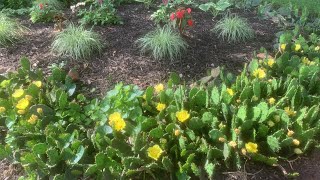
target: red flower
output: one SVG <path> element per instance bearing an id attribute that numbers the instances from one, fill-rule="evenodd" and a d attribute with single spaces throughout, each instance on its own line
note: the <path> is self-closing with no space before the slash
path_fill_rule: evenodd
<path id="1" fill-rule="evenodd" d="M 190 9 L 192 8 L 187 8 L 188 15 L 189 14 L 190 14 L 192 10 Z"/>
<path id="2" fill-rule="evenodd" d="M 172 13 L 170 16 L 170 20 L 172 20 L 172 22 L 175 18 L 175 13 Z"/>
<path id="3" fill-rule="evenodd" d="M 168 4 L 168 0 L 162 0 L 163 4 L 166 5 Z"/>
<path id="4" fill-rule="evenodd" d="M 190 18 L 187 22 L 187 23 L 189 26 L 193 26 L 193 22 Z"/>
<path id="5" fill-rule="evenodd" d="M 183 10 L 181 11 L 176 12 L 176 15 L 178 19 L 182 19 L 184 15 L 184 11 Z"/>
<path id="6" fill-rule="evenodd" d="M 39 5 L 40 10 L 44 9 L 43 8 L 43 4 L 41 2 Z"/>

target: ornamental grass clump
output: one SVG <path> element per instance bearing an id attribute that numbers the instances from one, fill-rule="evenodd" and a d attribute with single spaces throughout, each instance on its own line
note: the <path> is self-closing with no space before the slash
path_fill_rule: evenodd
<path id="1" fill-rule="evenodd" d="M 0 13 L 0 47 L 2 47 L 10 45 L 18 41 L 22 38 L 24 34 L 27 30 L 27 28 L 23 26 L 14 20 Z"/>
<path id="2" fill-rule="evenodd" d="M 162 28 L 159 28 L 151 32 L 150 32 L 143 37 L 137 40 L 136 42 L 138 45 L 142 53 L 150 53 L 154 59 L 159 60 L 167 58 L 171 60 L 172 60 L 176 59 L 180 57 L 184 51 L 186 51 L 188 45 L 187 44 L 180 35 L 172 30 L 169 26 L 166 26 Z"/>
<path id="3" fill-rule="evenodd" d="M 232 15 L 229 15 L 218 21 L 216 25 L 212 30 L 214 32 L 219 35 L 218 36 L 218 37 L 225 41 L 227 41 L 231 43 L 238 42 L 243 42 L 253 38 L 254 36 L 254 31 L 251 27 L 246 20 L 236 15 L 230 16 Z"/>
<path id="4" fill-rule="evenodd" d="M 94 53 L 101 53 L 102 48 L 103 46 L 99 36 L 97 33 L 85 29 L 81 26 L 69 25 L 67 28 L 56 36 L 54 41 L 52 44 L 52 51 L 56 53 L 59 56 L 67 56 L 77 60 L 80 59 L 86 59 L 92 57 Z"/>

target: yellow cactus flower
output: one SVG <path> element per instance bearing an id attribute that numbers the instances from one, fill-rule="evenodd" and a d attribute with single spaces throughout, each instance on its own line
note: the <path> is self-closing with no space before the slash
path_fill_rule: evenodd
<path id="1" fill-rule="evenodd" d="M 287 45 L 285 44 L 281 44 L 280 47 L 281 51 L 284 51 L 285 50 Z"/>
<path id="2" fill-rule="evenodd" d="M 155 160 L 158 160 L 161 155 L 163 152 L 163 151 L 160 147 L 159 145 L 155 145 L 151 147 L 150 146 L 147 150 L 148 154 L 149 157 Z"/>
<path id="3" fill-rule="evenodd" d="M 19 89 L 15 90 L 15 91 L 12 95 L 12 97 L 16 98 L 20 98 L 24 93 L 24 90 L 22 89 Z"/>
<path id="4" fill-rule="evenodd" d="M 156 93 L 158 94 L 164 90 L 164 85 L 160 83 L 161 84 L 157 84 L 154 88 Z"/>
<path id="5" fill-rule="evenodd" d="M 294 49 L 295 51 L 299 51 L 301 49 L 301 45 L 299 44 L 295 44 L 295 48 Z"/>
<path id="6" fill-rule="evenodd" d="M 228 89 L 226 90 L 229 95 L 232 96 L 234 95 L 234 91 L 230 88 L 226 88 Z"/>
<path id="7" fill-rule="evenodd" d="M 24 110 L 28 107 L 30 103 L 29 100 L 25 99 L 27 98 L 22 98 L 24 99 L 19 100 L 17 105 L 16 106 L 17 109 Z"/>
<path id="8" fill-rule="evenodd" d="M 285 107 L 285 109 L 284 109 L 287 115 L 290 116 L 295 116 L 296 115 L 296 111 L 295 111 L 289 107 Z"/>
<path id="9" fill-rule="evenodd" d="M 303 57 L 302 60 L 303 63 L 307 65 L 308 64 L 310 64 L 310 61 L 307 57 Z"/>
<path id="10" fill-rule="evenodd" d="M 240 101 L 242 100 L 238 99 L 235 101 L 239 104 L 242 102 Z"/>
<path id="11" fill-rule="evenodd" d="M 42 87 L 42 82 L 40 81 L 34 81 L 32 84 L 36 85 L 39 89 L 40 88 Z"/>
<path id="12" fill-rule="evenodd" d="M 38 119 L 38 116 L 33 114 L 32 114 L 28 121 L 30 124 L 35 124 Z"/>
<path id="13" fill-rule="evenodd" d="M 125 122 L 122 118 L 120 113 L 119 112 L 116 112 L 112 113 L 109 117 L 109 125 L 115 129 L 116 131 L 120 131 L 124 129 L 126 127 L 126 123 Z"/>
<path id="14" fill-rule="evenodd" d="M 218 141 L 219 140 L 221 142 L 226 142 L 226 139 L 223 137 L 219 137 Z"/>
<path id="15" fill-rule="evenodd" d="M 237 145 L 238 144 L 234 141 L 230 141 L 228 144 L 230 147 L 235 148 Z"/>
<path id="16" fill-rule="evenodd" d="M 126 124 L 124 120 L 122 119 L 117 120 L 119 121 L 115 121 L 114 125 L 114 129 L 117 131 L 119 131 L 123 130 L 126 126 Z"/>
<path id="17" fill-rule="evenodd" d="M 264 70 L 260 68 L 256 69 L 253 73 L 253 76 L 258 78 L 261 79 L 265 78 L 266 76 L 266 74 Z"/>
<path id="18" fill-rule="evenodd" d="M 315 49 L 315 51 L 319 51 L 320 50 L 320 46 L 316 46 Z"/>
<path id="19" fill-rule="evenodd" d="M 300 145 L 300 141 L 296 139 L 292 139 L 294 140 L 292 141 L 295 146 L 299 146 Z"/>
<path id="20" fill-rule="evenodd" d="M 18 110 L 17 113 L 21 115 L 25 114 L 27 112 L 24 110 Z"/>
<path id="21" fill-rule="evenodd" d="M 28 99 L 26 100 L 30 101 L 34 98 L 33 97 L 29 95 L 25 95 L 25 99 Z"/>
<path id="22" fill-rule="evenodd" d="M 245 149 L 246 147 L 247 152 L 252 153 L 257 153 L 258 151 L 258 145 L 255 143 L 250 142 L 245 144 Z"/>
<path id="23" fill-rule="evenodd" d="M 6 111 L 6 108 L 2 106 L 0 108 L 0 113 L 2 113 Z"/>
<path id="24" fill-rule="evenodd" d="M 145 100 L 146 100 L 146 94 L 143 94 L 142 98 Z"/>
<path id="25" fill-rule="evenodd" d="M 158 103 L 156 107 L 157 110 L 159 111 L 163 111 L 166 107 L 166 105 L 161 103 Z"/>
<path id="26" fill-rule="evenodd" d="M 268 101 L 270 105 L 271 105 L 275 104 L 276 100 L 273 98 L 269 98 Z"/>
<path id="27" fill-rule="evenodd" d="M 294 131 L 290 130 L 288 130 L 287 135 L 287 136 L 291 137 L 294 133 Z"/>
<path id="28" fill-rule="evenodd" d="M 183 123 L 184 122 L 190 118 L 190 114 L 187 112 L 189 111 L 183 110 L 176 112 L 176 116 L 178 120 L 179 121 Z"/>
<path id="29" fill-rule="evenodd" d="M 180 129 L 179 131 L 178 129 L 174 131 L 175 136 L 179 136 L 180 134 Z"/>
<path id="30" fill-rule="evenodd" d="M 37 113 L 39 114 L 43 114 L 43 109 L 41 108 L 37 108 Z"/>
<path id="31" fill-rule="evenodd" d="M 268 59 L 267 63 L 269 67 L 273 68 L 272 67 L 274 66 L 275 62 L 275 60 L 271 58 L 272 59 Z"/>

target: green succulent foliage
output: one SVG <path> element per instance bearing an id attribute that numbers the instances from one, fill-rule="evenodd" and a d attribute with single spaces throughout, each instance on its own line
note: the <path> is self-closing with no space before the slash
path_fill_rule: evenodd
<path id="1" fill-rule="evenodd" d="M 0 14 L 0 46 L 3 47 L 14 44 L 16 42 L 22 39 L 24 34 L 24 33 L 28 31 L 29 30 L 18 22 L 12 19 L 1 13 Z"/>
<path id="2" fill-rule="evenodd" d="M 103 46 L 99 36 L 98 34 L 90 30 L 86 30 L 83 26 L 76 26 L 72 24 L 68 26 L 68 27 L 58 34 L 56 36 L 52 44 L 52 51 L 56 53 L 57 53 L 58 56 L 67 56 L 77 60 L 82 59 L 82 60 L 87 59 L 91 57 L 96 53 L 100 54 Z"/>
<path id="3" fill-rule="evenodd" d="M 164 26 L 163 28 L 159 28 L 155 30 L 150 32 L 143 37 L 137 40 L 136 42 L 142 53 L 150 53 L 154 59 L 158 60 L 162 60 L 166 58 L 171 59 L 169 60 L 174 60 L 180 57 L 186 50 L 188 46 L 187 44 L 179 34 L 175 32 L 168 26 Z"/>
<path id="4" fill-rule="evenodd" d="M 245 41 L 249 40 L 253 38 L 255 33 L 253 29 L 251 27 L 246 20 L 236 15 L 227 15 L 219 21 L 217 23 L 215 26 L 212 30 L 214 32 L 223 40 L 233 43 L 238 42 Z"/>

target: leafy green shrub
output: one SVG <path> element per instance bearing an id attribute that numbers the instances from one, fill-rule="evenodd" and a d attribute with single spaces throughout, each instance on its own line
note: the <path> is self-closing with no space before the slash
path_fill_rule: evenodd
<path id="1" fill-rule="evenodd" d="M 30 18 L 33 23 L 38 22 L 52 22 L 54 18 L 54 16 L 58 14 L 62 8 L 63 7 L 61 3 L 57 0 L 38 0 L 33 3 L 33 7 L 31 8 L 30 17 Z"/>
<path id="2" fill-rule="evenodd" d="M 5 14 L 0 13 L 0 46 L 6 46 L 14 43 L 22 38 L 24 33 L 27 31 L 27 28 L 21 25 L 17 22 L 15 20 L 11 19 L 4 15 Z"/>
<path id="3" fill-rule="evenodd" d="M 101 5 L 99 1 L 95 1 L 87 3 L 86 4 L 87 7 L 89 4 L 89 8 L 85 8 L 80 10 L 79 9 L 78 16 L 82 19 L 80 20 L 81 24 L 92 24 L 96 25 L 98 24 L 102 25 L 109 24 L 122 24 L 121 20 L 120 19 L 116 14 L 116 10 L 114 7 L 114 3 L 108 0 L 106 1 L 101 1 Z"/>
<path id="4" fill-rule="evenodd" d="M 136 42 L 141 50 L 142 53 L 150 52 L 154 59 L 159 60 L 166 58 L 173 60 L 177 58 L 182 55 L 183 51 L 187 50 L 187 44 L 180 35 L 173 31 L 169 26 L 166 26 L 162 28 L 159 28 L 151 32 L 150 32 L 143 37 L 137 40 Z"/>
<path id="5" fill-rule="evenodd" d="M 229 8 L 232 4 L 228 1 L 230 0 L 220 0 L 216 2 L 208 2 L 200 5 L 199 8 L 204 11 L 206 12 L 210 11 L 215 18 L 220 13 L 226 11 L 228 7 Z"/>
<path id="6" fill-rule="evenodd" d="M 221 39 L 226 40 L 229 42 L 236 42 L 245 41 L 250 39 L 254 37 L 254 31 L 250 26 L 245 19 L 241 18 L 236 15 L 232 16 L 229 15 L 220 20 L 215 26 L 212 31 L 213 31 L 218 34 L 219 38 L 223 38 Z"/>
<path id="7" fill-rule="evenodd" d="M 100 40 L 100 38 L 98 34 L 92 31 L 86 30 L 81 26 L 76 26 L 71 24 L 65 29 L 56 36 L 54 41 L 52 44 L 52 51 L 56 53 L 60 56 L 67 56 L 71 57 L 75 59 L 85 59 L 91 57 L 95 52 L 100 53 L 102 49 L 102 44 Z"/>

